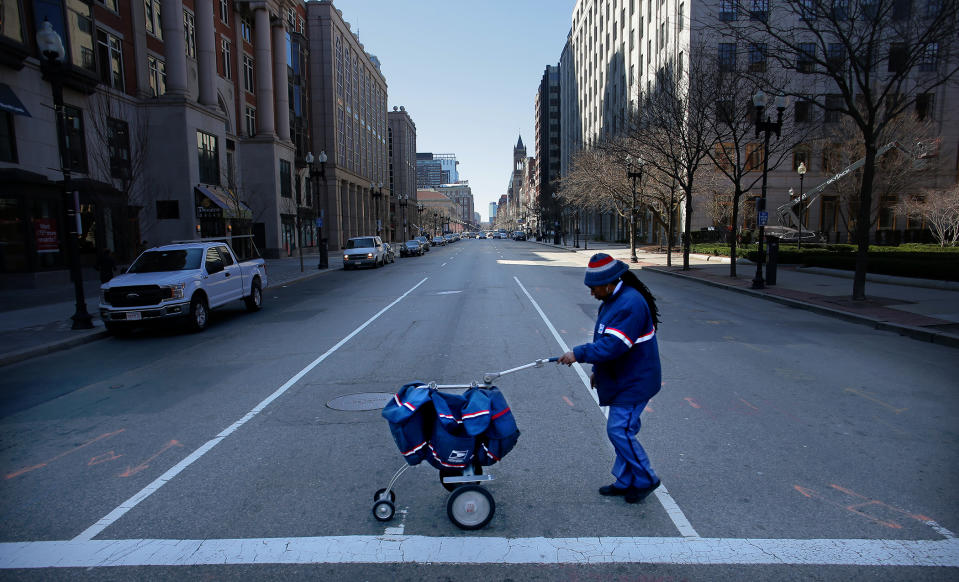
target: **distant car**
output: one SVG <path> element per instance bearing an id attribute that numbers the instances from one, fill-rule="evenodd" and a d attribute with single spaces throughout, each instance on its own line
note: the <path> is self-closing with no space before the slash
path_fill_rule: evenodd
<path id="1" fill-rule="evenodd" d="M 485 236 L 486 239 L 492 239 L 494 238 L 493 233 L 489 232 L 487 232 Z"/>
<path id="2" fill-rule="evenodd" d="M 430 239 L 425 236 L 418 236 L 413 239 L 419 241 L 423 248 L 424 252 L 429 252 L 431 245 Z"/>
<path id="3" fill-rule="evenodd" d="M 418 240 L 411 240 L 400 245 L 400 253 L 401 257 L 421 256 L 424 253 L 423 246 Z"/>
<path id="4" fill-rule="evenodd" d="M 395 263 L 395 251 L 392 245 L 384 242 L 384 264 L 389 263 Z"/>
<path id="5" fill-rule="evenodd" d="M 527 240 L 526 232 L 522 231 L 513 231 L 512 236 L 513 240 L 521 241 L 522 240 L 523 241 Z"/>
<path id="6" fill-rule="evenodd" d="M 433 245 L 444 246 L 448 243 L 447 242 L 445 238 L 441 236 L 437 235 L 432 239 L 432 243 Z"/>

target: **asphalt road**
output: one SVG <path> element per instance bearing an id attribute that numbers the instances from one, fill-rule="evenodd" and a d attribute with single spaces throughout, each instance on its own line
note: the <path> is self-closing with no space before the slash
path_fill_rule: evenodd
<path id="1" fill-rule="evenodd" d="M 446 518 L 446 493 L 432 467 L 414 466 L 396 483 L 397 518 L 382 524 L 371 515 L 372 498 L 403 463 L 378 410 L 343 411 L 327 406 L 338 396 L 392 392 L 411 380 L 461 383 L 549 356 L 589 339 L 597 305 L 582 284 L 583 265 L 565 251 L 515 241 L 469 240 L 376 270 L 340 272 L 266 291 L 264 311 L 248 315 L 241 304 L 215 313 L 210 329 L 197 335 L 164 328 L 101 341 L 5 368 L 0 384 L 0 561 L 0 577 L 39 579 L 327 578 L 364 579 L 736 579 L 955 579 L 959 565 L 958 518 L 956 351 L 651 272 L 639 273 L 659 299 L 663 320 L 658 334 L 664 370 L 664 389 L 649 405 L 640 436 L 665 487 L 638 506 L 599 496 L 595 489 L 611 481 L 612 450 L 605 437 L 603 412 L 575 369 L 551 364 L 505 376 L 496 383 L 507 397 L 522 432 L 517 448 L 492 469 L 496 514 L 490 526 L 475 532 L 460 531 Z"/>

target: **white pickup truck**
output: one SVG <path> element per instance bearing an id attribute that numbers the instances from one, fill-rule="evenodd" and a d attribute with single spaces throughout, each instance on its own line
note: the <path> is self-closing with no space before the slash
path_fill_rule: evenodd
<path id="1" fill-rule="evenodd" d="M 235 300 L 243 299 L 249 312 L 261 309 L 263 299 L 262 290 L 267 284 L 265 261 L 259 257 L 241 261 L 225 241 L 210 242 L 189 242 L 160 246 L 144 251 L 123 274 L 102 285 L 99 309 L 102 320 L 109 331 L 119 333 L 150 322 L 174 318 L 183 319 L 195 331 L 202 331 L 208 324 L 210 310 Z"/>

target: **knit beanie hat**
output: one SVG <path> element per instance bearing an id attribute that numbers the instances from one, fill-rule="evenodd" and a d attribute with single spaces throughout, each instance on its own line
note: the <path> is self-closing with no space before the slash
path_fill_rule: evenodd
<path id="1" fill-rule="evenodd" d="M 613 282 L 630 269 L 624 262 L 617 260 L 605 253 L 597 253 L 591 257 L 585 275 L 585 285 L 592 287 L 605 285 Z"/>

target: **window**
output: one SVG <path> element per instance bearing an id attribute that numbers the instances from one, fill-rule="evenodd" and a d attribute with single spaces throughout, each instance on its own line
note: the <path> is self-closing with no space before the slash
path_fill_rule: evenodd
<path id="1" fill-rule="evenodd" d="M 849 0 L 832 0 L 832 16 L 834 20 L 841 21 L 847 20 L 849 17 Z"/>
<path id="2" fill-rule="evenodd" d="M 842 95 L 837 94 L 830 94 L 825 96 L 825 106 L 824 123 L 835 123 L 839 122 L 841 114 L 844 104 Z"/>
<path id="3" fill-rule="evenodd" d="M 766 69 L 766 43 L 751 43 L 749 49 L 749 70 L 752 72 L 764 72 Z"/>
<path id="4" fill-rule="evenodd" d="M 120 40 L 114 36 L 102 30 L 97 30 L 97 46 L 99 66 L 99 77 L 101 82 L 105 85 L 120 90 L 124 90 L 122 52 Z"/>
<path id="5" fill-rule="evenodd" d="M 252 28 L 250 22 L 246 18 L 241 18 L 240 26 L 241 30 L 241 35 L 244 41 L 248 43 L 252 44 Z"/>
<path id="6" fill-rule="evenodd" d="M 128 122 L 119 119 L 107 118 L 107 129 L 108 133 L 107 137 L 110 159 L 110 166 L 111 176 L 115 178 L 125 179 L 130 178 L 131 165 L 129 131 Z"/>
<path id="7" fill-rule="evenodd" d="M 842 71 L 847 68 L 846 53 L 845 46 L 840 43 L 830 43 L 827 48 L 827 65 L 830 71 Z"/>
<path id="8" fill-rule="evenodd" d="M 157 97 L 161 95 L 165 94 L 165 62 L 153 56 L 148 56 L 148 61 L 150 73 L 150 84 L 153 97 Z"/>
<path id="9" fill-rule="evenodd" d="M 728 124 L 732 124 L 735 116 L 735 102 L 730 99 L 725 99 L 717 101 L 717 117 L 719 121 Z"/>
<path id="10" fill-rule="evenodd" d="M 820 224 L 819 231 L 827 233 L 835 232 L 837 229 L 838 207 L 838 198 L 835 196 L 824 196 L 821 203 Z"/>
<path id="11" fill-rule="evenodd" d="M 248 137 L 252 137 L 256 135 L 256 110 L 251 107 L 247 107 L 245 113 L 246 132 Z"/>
<path id="12" fill-rule="evenodd" d="M 834 144 L 830 144 L 823 147 L 822 152 L 821 166 L 824 173 L 834 173 L 839 171 L 841 163 L 841 150 L 839 146 Z"/>
<path id="13" fill-rule="evenodd" d="M 714 147 L 714 153 L 717 165 L 722 170 L 726 172 L 732 172 L 734 168 L 733 160 L 735 156 L 735 144 L 732 142 L 723 142 L 721 143 L 717 143 Z"/>
<path id="14" fill-rule="evenodd" d="M 86 173 L 87 169 L 87 161 L 85 147 L 85 140 L 82 113 L 80 109 L 64 104 L 64 128 L 66 151 L 61 153 L 64 159 L 64 167 L 76 172 Z"/>
<path id="15" fill-rule="evenodd" d="M 288 160 L 280 159 L 279 164 L 280 196 L 284 198 L 292 198 L 291 177 L 291 166 Z"/>
<path id="16" fill-rule="evenodd" d="M 933 43 L 927 43 L 923 48 L 918 65 L 919 72 L 936 72 L 938 63 L 939 44 L 935 42 Z"/>
<path id="17" fill-rule="evenodd" d="M 762 157 L 763 145 L 760 143 L 748 143 L 746 146 L 746 163 L 744 169 L 746 172 L 755 171 L 760 171 L 762 168 Z"/>
<path id="18" fill-rule="evenodd" d="M 679 6 L 678 17 L 678 24 L 677 22 L 678 31 L 683 31 L 684 27 L 685 15 L 684 17 L 685 9 L 685 4 L 681 2 Z"/>
<path id="19" fill-rule="evenodd" d="M 893 20 L 900 21 L 909 19 L 911 15 L 911 4 L 912 0 L 893 0 L 892 18 Z"/>
<path id="20" fill-rule="evenodd" d="M 221 22 L 227 25 L 230 23 L 229 18 L 230 13 L 229 6 L 229 0 L 220 0 L 219 5 L 219 15 Z"/>
<path id="21" fill-rule="evenodd" d="M 253 58 L 247 55 L 243 55 L 243 67 L 244 87 L 247 92 L 254 94 L 255 90 L 254 62 Z"/>
<path id="22" fill-rule="evenodd" d="M 801 18 L 805 20 L 816 20 L 816 0 L 799 0 L 799 13 Z"/>
<path id="23" fill-rule="evenodd" d="M 797 71 L 803 73 L 811 73 L 815 71 L 815 63 L 816 47 L 815 43 L 799 43 L 799 52 L 797 64 Z"/>
<path id="24" fill-rule="evenodd" d="M 221 47 L 222 61 L 221 65 L 223 69 L 223 77 L 226 79 L 232 79 L 232 47 L 231 42 L 225 39 L 221 39 Z"/>
<path id="25" fill-rule="evenodd" d="M 217 143 L 217 137 L 211 134 L 197 130 L 198 163 L 199 169 L 199 183 L 219 185 L 219 169 Z"/>
<path id="26" fill-rule="evenodd" d="M 97 0 L 97 2 L 106 8 L 114 12 L 118 12 L 118 0 Z"/>
<path id="27" fill-rule="evenodd" d="M 720 4 L 719 19 L 722 21 L 734 21 L 737 19 L 736 8 L 736 0 L 720 0 Z"/>
<path id="28" fill-rule="evenodd" d="M 896 195 L 884 195 L 880 197 L 878 213 L 878 229 L 895 229 L 896 207 L 898 200 Z"/>
<path id="29" fill-rule="evenodd" d="M 185 42 L 185 52 L 187 57 L 196 58 L 196 41 L 194 15 L 191 13 L 184 10 L 183 14 Z"/>
<path id="30" fill-rule="evenodd" d="M 942 8 L 942 0 L 926 0 L 926 18 L 934 18 L 939 16 L 941 12 Z"/>
<path id="31" fill-rule="evenodd" d="M 144 0 L 146 31 L 157 38 L 162 39 L 161 4 L 161 0 Z"/>
<path id="32" fill-rule="evenodd" d="M 769 8 L 768 0 L 751 0 L 750 20 L 762 21 L 764 22 L 768 20 Z"/>
<path id="33" fill-rule="evenodd" d="M 3 111 L 0 115 L 0 161 L 5 162 L 18 163 L 18 157 L 17 152 L 13 118 L 13 114 Z"/>
<path id="34" fill-rule="evenodd" d="M 177 200 L 156 200 L 156 211 L 158 220 L 175 219 L 179 219 L 180 217 L 178 202 Z"/>
<path id="35" fill-rule="evenodd" d="M 812 121 L 811 114 L 811 103 L 807 100 L 803 99 L 799 99 L 794 102 L 794 123 L 807 123 Z"/>
<path id="36" fill-rule="evenodd" d="M 736 43 L 719 43 L 719 54 L 718 52 L 719 70 L 722 72 L 730 72 L 735 71 L 736 65 Z"/>
<path id="37" fill-rule="evenodd" d="M 918 120 L 922 121 L 933 117 L 934 113 L 934 93 L 924 93 L 916 96 L 915 112 Z"/>
<path id="38" fill-rule="evenodd" d="M 861 0 L 861 8 L 864 19 L 875 20 L 880 16 L 880 0 Z"/>
<path id="39" fill-rule="evenodd" d="M 908 50 L 906 43 L 892 43 L 890 46 L 887 72 L 903 73 L 907 70 Z"/>

